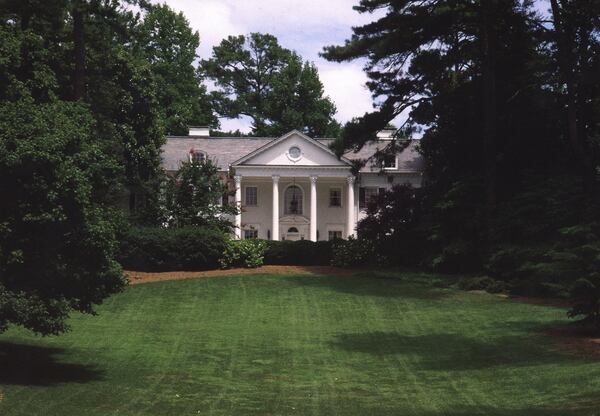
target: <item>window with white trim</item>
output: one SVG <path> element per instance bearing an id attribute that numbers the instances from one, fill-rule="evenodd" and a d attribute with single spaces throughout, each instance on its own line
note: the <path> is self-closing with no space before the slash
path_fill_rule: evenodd
<path id="1" fill-rule="evenodd" d="M 332 241 L 330 240 L 342 239 L 342 231 L 340 230 L 329 230 L 328 233 L 328 240 Z"/>
<path id="2" fill-rule="evenodd" d="M 206 160 L 206 155 L 204 152 L 198 151 L 191 151 L 190 154 L 190 162 L 193 163 L 204 163 Z"/>
<path id="3" fill-rule="evenodd" d="M 285 191 L 284 196 L 284 214 L 289 215 L 302 215 L 303 211 L 303 196 L 302 189 L 296 185 L 293 185 L 288 187 Z"/>
<path id="4" fill-rule="evenodd" d="M 385 155 L 383 161 L 384 170 L 385 169 L 396 169 L 397 164 L 396 159 L 397 159 L 395 154 L 391 155 Z"/>
<path id="5" fill-rule="evenodd" d="M 258 230 L 256 229 L 245 229 L 244 232 L 244 239 L 257 239 L 258 237 Z"/>
<path id="6" fill-rule="evenodd" d="M 257 194 L 257 187 L 255 186 L 247 186 L 245 189 L 245 205 L 248 206 L 256 206 L 258 205 Z"/>
<path id="7" fill-rule="evenodd" d="M 371 201 L 376 200 L 379 193 L 385 192 L 385 188 L 369 187 L 359 187 L 359 209 L 366 209 L 368 205 Z"/>
<path id="8" fill-rule="evenodd" d="M 329 206 L 332 207 L 341 207 L 341 198 L 342 200 L 341 192 L 341 188 L 339 187 L 331 187 L 329 191 Z"/>

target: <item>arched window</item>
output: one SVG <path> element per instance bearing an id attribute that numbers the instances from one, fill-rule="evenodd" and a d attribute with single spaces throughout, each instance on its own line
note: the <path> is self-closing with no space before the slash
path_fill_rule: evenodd
<path id="1" fill-rule="evenodd" d="M 297 228 L 295 227 L 291 227 L 288 229 L 288 233 L 297 233 L 299 232 Z"/>
<path id="2" fill-rule="evenodd" d="M 284 196 L 284 213 L 289 215 L 300 214 L 300 216 L 303 212 L 303 196 L 301 188 L 295 185 L 292 185 L 286 189 Z"/>

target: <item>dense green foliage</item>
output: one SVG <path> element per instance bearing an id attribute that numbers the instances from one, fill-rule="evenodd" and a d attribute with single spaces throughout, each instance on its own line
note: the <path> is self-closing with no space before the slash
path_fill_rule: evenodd
<path id="1" fill-rule="evenodd" d="M 155 195 L 152 186 L 159 171 L 159 152 L 164 133 L 152 68 L 134 48 L 141 18 L 114 0 L 97 1 L 75 0 L 22 1 L 9 0 L 0 2 L 0 88 L 2 165 L 0 175 L 12 197 L 2 207 L 2 260 L 0 280 L 3 286 L 1 320 L 3 329 L 7 322 L 25 326 L 41 333 L 56 333 L 65 330 L 65 319 L 70 309 L 92 312 L 92 305 L 121 288 L 123 284 L 119 267 L 113 260 L 116 246 L 114 231 L 120 224 L 120 210 L 128 196 L 130 210 L 145 206 L 149 195 Z"/>
<path id="2" fill-rule="evenodd" d="M 421 263 L 430 243 L 426 240 L 425 233 L 420 228 L 425 202 L 422 191 L 414 188 L 409 185 L 396 185 L 390 190 L 378 194 L 376 198 L 368 202 L 367 206 L 366 215 L 357 225 L 358 235 L 362 238 L 370 241 L 375 251 L 389 263 L 393 265 L 406 265 L 415 266 Z"/>
<path id="3" fill-rule="evenodd" d="M 213 93 L 217 111 L 223 116 L 235 118 L 241 115 L 250 117 L 253 122 L 253 134 L 260 136 L 277 136 L 296 128 L 312 137 L 338 137 L 339 125 L 333 118 L 335 107 L 329 98 L 323 96 L 323 87 L 314 64 L 303 62 L 301 57 L 294 52 L 280 46 L 276 38 L 268 34 L 252 33 L 248 36 L 230 36 L 212 49 L 213 53 L 210 59 L 202 61 L 200 70 L 203 75 L 215 82 L 219 89 Z"/>
<path id="4" fill-rule="evenodd" d="M 550 0 L 550 19 L 539 14 L 532 2 L 487 0 L 445 0 L 415 1 L 363 0 L 354 8 L 362 13 L 381 12 L 375 21 L 353 29 L 355 35 L 342 46 L 325 47 L 324 57 L 337 61 L 367 58 L 368 85 L 378 104 L 376 110 L 347 124 L 335 150 L 361 147 L 391 120 L 401 114 L 408 118 L 400 130 L 400 137 L 418 131 L 423 135 L 419 147 L 426 161 L 426 180 L 420 196 L 412 203 L 399 193 L 387 194 L 358 227 L 374 241 L 392 240 L 397 256 L 386 253 L 389 258 L 403 259 L 414 240 L 419 250 L 412 259 L 439 271 L 483 273 L 510 283 L 516 292 L 547 294 L 567 291 L 577 278 L 589 278 L 597 268 L 599 234 L 588 230 L 598 220 L 600 188 L 597 176 L 600 157 L 600 5 L 597 1 Z"/>
<path id="5" fill-rule="evenodd" d="M 347 240 L 340 240 L 333 242 L 332 249 L 332 259 L 331 264 L 335 266 L 342 267 L 380 266 L 386 264 L 387 260 L 376 250 L 376 246 L 372 240 L 361 238 L 356 239 L 351 237 Z"/>
<path id="6" fill-rule="evenodd" d="M 168 178 L 165 191 L 165 222 L 170 226 L 180 227 L 187 226 L 208 226 L 220 228 L 224 231 L 231 231 L 234 226 L 229 218 L 239 210 L 234 204 L 227 203 L 228 197 L 235 191 L 230 190 L 229 182 L 219 175 L 217 166 L 209 160 L 201 161 L 184 162 L 174 176 Z"/>
<path id="7" fill-rule="evenodd" d="M 226 240 L 226 245 L 220 261 L 221 268 L 231 268 L 236 267 L 255 268 L 263 265 L 265 252 L 267 245 L 265 241 L 256 239 L 238 240 L 229 239 Z"/>
<path id="8" fill-rule="evenodd" d="M 154 272 L 180 270 L 200 270 L 215 269 L 219 267 L 222 256 L 226 246 L 226 237 L 222 231 L 214 228 L 205 227 L 162 228 L 146 227 L 131 227 L 120 234 L 120 246 L 117 259 L 125 269 L 149 272 Z"/>
<path id="9" fill-rule="evenodd" d="M 101 303 L 104 298 L 122 289 L 125 282 L 119 266 L 113 259 L 116 249 L 114 211 L 109 206 L 119 171 L 117 163 L 103 153 L 93 134 L 93 119 L 84 105 L 73 103 L 34 104 L 31 100 L 22 102 L 0 105 L 0 185 L 4 198 L 0 204 L 0 332 L 4 332 L 9 324 L 21 325 L 40 334 L 55 334 L 67 330 L 66 319 L 71 310 L 92 313 L 94 304 Z"/>
<path id="10" fill-rule="evenodd" d="M 218 126 L 218 121 L 213 112 L 204 86 L 193 65 L 197 57 L 196 52 L 200 44 L 199 35 L 190 28 L 189 23 L 182 13 L 176 13 L 165 4 L 160 4 L 150 8 L 139 27 L 136 37 L 136 46 L 141 54 L 149 63 L 155 81 L 156 95 L 166 134 L 175 135 L 187 135 L 189 126 Z"/>
<path id="11" fill-rule="evenodd" d="M 597 414 L 600 362 L 557 351 L 556 340 L 540 334 L 545 328 L 567 322 L 563 309 L 525 304 L 485 294 L 476 294 L 432 287 L 428 282 L 437 280 L 432 275 L 363 273 L 359 276 L 280 275 L 243 275 L 135 285 L 101 305 L 98 317 L 76 316 L 72 319 L 73 331 L 65 336 L 39 339 L 19 330 L 10 330 L 0 340 L 0 389 L 3 395 L 0 411 L 3 416 L 40 415 L 55 416 L 172 415 L 342 415 L 346 416 L 389 415 L 589 416 Z"/>
<path id="12" fill-rule="evenodd" d="M 331 264 L 332 256 L 332 241 L 320 241 L 314 242 L 307 240 L 292 241 L 287 240 L 285 241 L 267 241 L 267 248 L 265 254 L 265 264 L 282 265 L 314 265 L 327 266 Z"/>

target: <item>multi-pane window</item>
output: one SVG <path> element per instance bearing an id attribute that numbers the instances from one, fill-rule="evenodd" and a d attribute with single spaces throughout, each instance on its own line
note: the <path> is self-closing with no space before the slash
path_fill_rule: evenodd
<path id="1" fill-rule="evenodd" d="M 190 162 L 195 163 L 204 163 L 206 159 L 206 154 L 202 152 L 198 151 L 193 151 L 191 152 L 190 153 Z"/>
<path id="2" fill-rule="evenodd" d="M 329 199 L 329 205 L 332 207 L 340 207 L 341 205 L 341 188 L 330 188 Z"/>
<path id="3" fill-rule="evenodd" d="M 258 237 L 258 230 L 254 229 L 247 229 L 245 230 L 244 231 L 244 239 L 257 239 Z"/>
<path id="4" fill-rule="evenodd" d="M 359 209 L 366 209 L 370 202 L 376 200 L 379 193 L 385 192 L 385 188 L 369 187 L 361 187 L 359 190 Z"/>
<path id="5" fill-rule="evenodd" d="M 245 205 L 248 206 L 257 206 L 257 187 L 253 186 L 248 186 L 247 188 L 246 186 L 245 201 Z"/>
<path id="6" fill-rule="evenodd" d="M 331 240 L 341 239 L 342 237 L 342 231 L 338 230 L 329 230 L 328 233 L 328 239 Z"/>
<path id="7" fill-rule="evenodd" d="M 284 213 L 287 215 L 292 215 L 296 214 L 301 215 L 303 212 L 303 203 L 302 199 L 303 197 L 301 188 L 295 185 L 293 185 L 288 187 L 285 191 L 284 196 Z"/>

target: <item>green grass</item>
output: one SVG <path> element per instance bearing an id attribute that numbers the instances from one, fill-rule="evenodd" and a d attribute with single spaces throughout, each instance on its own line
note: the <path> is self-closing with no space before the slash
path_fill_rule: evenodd
<path id="1" fill-rule="evenodd" d="M 288 276 L 256 275 L 155 283 L 131 287 L 102 306 L 97 317 L 76 315 L 72 320 L 72 332 L 60 337 L 38 338 L 16 328 L 0 336 L 0 415 L 289 415 L 591 415 L 600 413 L 600 361 L 587 360 L 557 351 L 551 339 L 537 334 L 543 327 L 566 322 L 565 310 L 514 302 L 491 295 L 441 289 L 407 274 L 403 278 L 377 277 Z"/>

